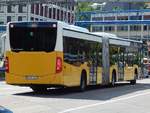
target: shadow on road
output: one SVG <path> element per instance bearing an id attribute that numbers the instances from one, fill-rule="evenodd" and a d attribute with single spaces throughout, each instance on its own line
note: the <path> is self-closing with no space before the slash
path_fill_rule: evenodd
<path id="1" fill-rule="evenodd" d="M 95 100 L 108 100 L 117 97 L 121 96 L 135 92 L 144 90 L 149 89 L 150 89 L 150 84 L 139 83 L 135 85 L 131 85 L 127 83 L 120 83 L 122 84 L 117 84 L 116 87 L 111 88 L 113 87 L 104 86 L 88 87 L 88 89 L 84 92 L 79 92 L 75 89 L 73 88 L 57 89 L 50 90 L 47 92 L 39 93 L 31 92 L 19 93 L 13 95 L 22 96 L 29 96 L 41 98 L 54 98 L 71 99 L 78 99 Z"/>

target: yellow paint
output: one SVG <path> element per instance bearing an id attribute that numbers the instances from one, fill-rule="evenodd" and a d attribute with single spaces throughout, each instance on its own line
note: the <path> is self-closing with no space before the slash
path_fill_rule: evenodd
<path id="1" fill-rule="evenodd" d="M 63 84 L 63 72 L 56 74 L 56 57 L 61 57 L 63 61 L 63 54 L 60 52 L 53 52 L 49 53 L 43 52 L 21 52 L 17 53 L 11 52 L 7 52 L 6 54 L 6 58 L 7 56 L 9 60 L 9 73 L 6 73 L 6 82 L 9 84 Z M 35 76 L 39 78 L 36 80 L 26 80 L 27 76 Z"/>
<path id="2" fill-rule="evenodd" d="M 65 62 L 62 63 L 62 72 L 58 73 L 56 73 L 56 59 L 57 57 L 61 57 L 63 62 L 63 52 L 58 52 L 56 51 L 48 53 L 44 52 L 21 52 L 17 53 L 8 51 L 6 54 L 6 58 L 7 56 L 9 60 L 9 73 L 6 73 L 6 82 L 9 84 L 22 85 L 27 84 L 25 85 L 36 84 L 41 84 L 56 85 L 73 86 L 79 86 L 80 84 L 80 82 L 82 70 L 85 70 L 87 74 L 87 83 L 89 86 L 89 75 L 90 69 L 87 62 L 83 63 L 69 64 Z M 126 66 L 125 69 L 125 73 L 124 80 L 132 80 L 134 79 L 134 75 L 135 69 L 139 69 L 138 68 L 137 64 L 132 67 Z M 97 84 L 101 84 L 102 82 L 102 67 L 98 67 L 97 70 Z M 117 81 L 118 79 L 118 70 L 117 65 L 112 65 L 110 68 L 110 83 L 112 80 L 112 76 L 113 70 L 116 70 Z M 27 80 L 28 75 L 29 76 L 34 76 L 38 77 L 38 79 L 32 80 Z"/>
<path id="3" fill-rule="evenodd" d="M 135 70 L 137 69 L 138 71 L 138 65 L 128 66 L 127 64 L 124 70 L 125 70 L 125 73 L 124 80 L 133 80 L 135 76 Z"/>
<path id="4" fill-rule="evenodd" d="M 98 67 L 97 76 L 97 84 L 102 84 L 102 67 Z"/>

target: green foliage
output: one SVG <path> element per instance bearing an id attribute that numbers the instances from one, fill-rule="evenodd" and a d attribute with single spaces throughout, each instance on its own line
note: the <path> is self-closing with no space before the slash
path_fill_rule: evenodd
<path id="1" fill-rule="evenodd" d="M 90 2 L 79 2 L 77 5 L 77 13 L 79 13 L 85 11 L 93 11 L 94 10 L 90 5 L 94 4 Z"/>
<path id="2" fill-rule="evenodd" d="M 94 3 L 88 2 L 79 2 L 77 5 L 76 11 L 76 15 L 77 19 L 75 19 L 79 21 L 84 20 L 90 20 L 91 16 L 90 14 L 81 14 L 83 15 L 79 14 L 82 12 L 93 11 L 94 9 L 90 6 Z"/>

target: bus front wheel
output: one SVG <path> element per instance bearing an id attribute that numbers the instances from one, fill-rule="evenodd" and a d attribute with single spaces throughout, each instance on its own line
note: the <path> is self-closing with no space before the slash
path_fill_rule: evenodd
<path id="1" fill-rule="evenodd" d="M 134 80 L 131 80 L 130 83 L 131 85 L 135 85 L 136 83 L 136 79 L 138 75 L 137 69 L 136 68 L 134 76 Z"/>
<path id="2" fill-rule="evenodd" d="M 136 84 L 136 80 L 131 80 L 130 83 L 131 85 L 135 85 Z"/>

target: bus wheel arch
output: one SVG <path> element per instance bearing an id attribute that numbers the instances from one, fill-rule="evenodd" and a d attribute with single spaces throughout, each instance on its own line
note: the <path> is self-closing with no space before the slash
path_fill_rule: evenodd
<path id="1" fill-rule="evenodd" d="M 115 83 L 117 80 L 116 70 L 114 68 L 112 72 L 112 73 L 111 86 L 115 86 Z"/>
<path id="2" fill-rule="evenodd" d="M 130 80 L 130 84 L 133 85 L 137 84 L 136 83 L 136 79 L 138 78 L 138 72 L 137 68 L 135 68 L 134 73 L 134 79 L 132 80 Z"/>
<path id="3" fill-rule="evenodd" d="M 135 68 L 134 73 L 135 79 L 138 78 L 138 72 L 137 68 Z"/>
<path id="4" fill-rule="evenodd" d="M 85 90 L 87 86 L 87 73 L 85 69 L 83 69 L 81 73 L 80 82 L 80 90 L 81 92 L 85 91 Z"/>

